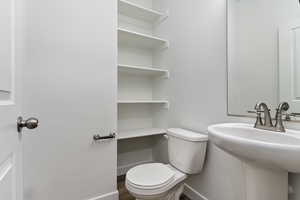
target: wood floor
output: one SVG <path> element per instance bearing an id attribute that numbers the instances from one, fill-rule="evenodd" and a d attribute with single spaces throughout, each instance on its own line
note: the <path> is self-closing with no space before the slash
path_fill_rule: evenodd
<path id="1" fill-rule="evenodd" d="M 136 199 L 132 196 L 130 194 L 126 188 L 125 185 L 125 176 L 120 176 L 119 178 L 118 176 L 118 181 L 117 185 L 118 185 L 119 196 L 119 200 L 134 200 Z"/>
<path id="2" fill-rule="evenodd" d="M 125 185 L 125 176 L 122 176 L 118 177 L 118 185 L 117 183 L 118 187 L 119 195 L 119 200 L 134 200 L 136 199 L 132 196 L 130 194 L 126 188 Z M 188 196 L 183 195 L 180 198 L 180 200 L 192 200 L 187 197 Z"/>

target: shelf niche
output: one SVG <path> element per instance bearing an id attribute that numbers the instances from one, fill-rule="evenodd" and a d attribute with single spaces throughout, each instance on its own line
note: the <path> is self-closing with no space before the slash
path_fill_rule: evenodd
<path id="1" fill-rule="evenodd" d="M 166 134 L 167 122 L 167 117 L 169 105 L 167 98 L 167 86 L 166 78 L 169 78 L 169 71 L 159 66 L 162 62 L 159 61 L 169 46 L 169 41 L 159 36 L 155 35 L 157 28 L 163 25 L 162 21 L 168 17 L 168 12 L 162 12 L 155 8 L 157 2 L 150 0 L 145 1 L 135 0 L 118 0 L 118 13 L 119 11 L 118 22 L 119 26 L 118 31 L 118 105 L 118 175 L 123 175 L 131 168 L 137 165 L 145 163 L 158 161 L 156 154 L 157 151 L 156 147 L 162 140 L 162 135 Z"/>

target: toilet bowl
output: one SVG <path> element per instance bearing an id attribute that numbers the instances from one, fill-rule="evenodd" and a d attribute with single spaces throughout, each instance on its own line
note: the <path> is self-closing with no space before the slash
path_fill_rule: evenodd
<path id="1" fill-rule="evenodd" d="M 172 129 L 168 129 L 167 133 L 168 137 L 168 151 L 170 164 L 155 163 L 151 163 L 139 165 L 129 170 L 126 175 L 126 187 L 131 194 L 137 199 L 144 199 L 153 200 L 157 199 L 164 200 L 178 200 L 183 191 L 183 181 L 187 178 L 188 174 L 196 174 L 201 172 L 204 162 L 208 137 L 202 134 L 182 129 L 174 128 Z"/>
<path id="2" fill-rule="evenodd" d="M 127 173 L 126 178 L 126 187 L 131 194 L 138 199 L 160 199 L 163 197 L 174 195 L 176 191 L 180 188 L 176 187 L 177 190 L 175 191 L 173 188 L 186 179 L 187 175 L 181 172 L 170 165 L 166 165 L 161 163 L 150 163 L 146 164 L 140 165 L 134 168 Z M 174 193 L 169 192 L 172 188 Z"/>

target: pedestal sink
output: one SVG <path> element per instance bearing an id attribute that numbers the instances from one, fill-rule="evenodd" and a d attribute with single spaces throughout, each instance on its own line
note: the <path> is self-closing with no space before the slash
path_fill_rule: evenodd
<path id="1" fill-rule="evenodd" d="M 284 133 L 275 132 L 271 131 L 256 129 L 251 124 L 235 123 L 229 123 L 227 124 L 221 124 L 213 125 L 208 127 L 210 141 L 220 148 L 238 158 L 242 161 L 243 164 L 245 189 L 245 200 L 288 200 L 288 172 L 300 173 L 300 131 L 288 130 Z"/>

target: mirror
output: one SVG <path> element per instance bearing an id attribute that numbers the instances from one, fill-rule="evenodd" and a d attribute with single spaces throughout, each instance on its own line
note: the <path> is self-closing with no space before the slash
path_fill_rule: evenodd
<path id="1" fill-rule="evenodd" d="M 290 112 L 300 112 L 300 9 L 299 0 L 227 0 L 227 50 L 228 84 L 228 115 L 248 116 L 247 110 L 253 110 L 257 101 L 265 101 L 273 111 L 281 101 L 287 101 L 291 104 Z"/>

